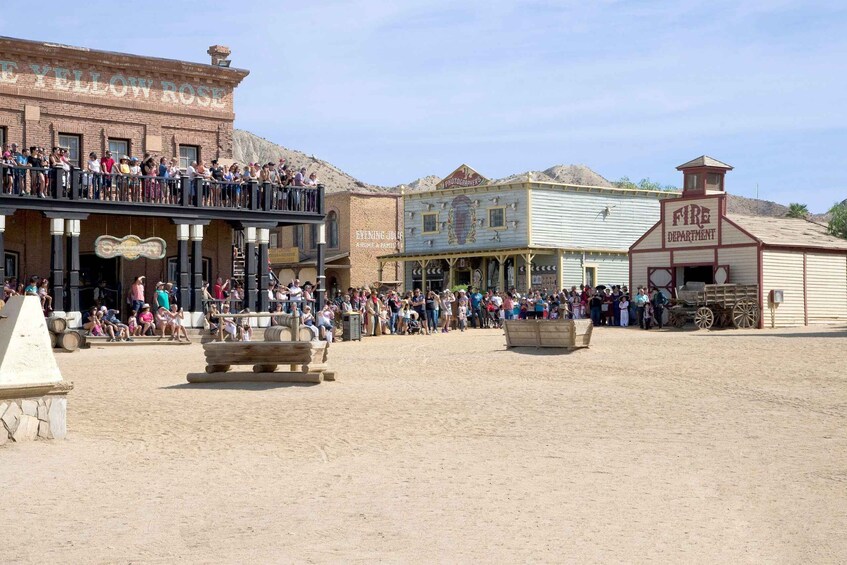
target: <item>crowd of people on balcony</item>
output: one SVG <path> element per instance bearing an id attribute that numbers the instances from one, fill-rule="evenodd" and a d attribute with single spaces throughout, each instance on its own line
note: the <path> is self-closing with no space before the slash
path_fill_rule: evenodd
<path id="1" fill-rule="evenodd" d="M 251 162 L 243 165 L 234 162 L 226 166 L 214 159 L 207 165 L 204 160 L 192 161 L 183 169 L 178 158 L 145 154 L 141 157 L 114 154 L 107 150 L 101 157 L 95 152 L 91 152 L 79 168 L 75 168 L 71 162 L 68 149 L 54 146 L 50 152 L 44 147 L 19 147 L 17 143 L 4 144 L 1 160 L 3 194 L 49 198 L 56 184 L 64 191 L 71 185 L 70 173 L 77 169 L 82 186 L 80 193 L 81 198 L 97 200 L 162 204 L 180 204 L 183 198 L 181 178 L 188 177 L 191 197 L 199 193 L 204 206 L 218 206 L 240 208 L 249 206 L 249 191 L 243 187 L 255 182 L 259 191 L 267 183 L 286 188 L 274 194 L 270 202 L 275 210 L 313 210 L 315 195 L 302 189 L 319 186 L 316 172 L 308 173 L 306 167 L 290 168 L 285 159 L 266 163 Z M 53 175 L 50 171 L 61 171 L 61 175 Z"/>

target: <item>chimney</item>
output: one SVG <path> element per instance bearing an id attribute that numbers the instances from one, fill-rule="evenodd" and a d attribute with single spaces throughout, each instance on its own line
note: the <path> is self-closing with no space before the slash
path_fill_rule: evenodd
<path id="1" fill-rule="evenodd" d="M 231 49 L 229 47 L 220 45 L 214 45 L 209 47 L 207 52 L 211 57 L 211 64 L 215 66 L 225 67 L 229 67 L 230 63 L 229 57 L 231 53 Z"/>

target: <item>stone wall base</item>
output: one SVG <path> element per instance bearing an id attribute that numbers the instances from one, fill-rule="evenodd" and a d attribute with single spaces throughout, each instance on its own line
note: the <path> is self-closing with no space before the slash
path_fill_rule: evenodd
<path id="1" fill-rule="evenodd" d="M 44 439 L 64 439 L 67 433 L 66 415 L 67 409 L 67 401 L 66 394 L 50 394 L 39 397 L 2 399 L 0 403 L 0 446 L 10 441 L 18 442 L 27 440 Z"/>

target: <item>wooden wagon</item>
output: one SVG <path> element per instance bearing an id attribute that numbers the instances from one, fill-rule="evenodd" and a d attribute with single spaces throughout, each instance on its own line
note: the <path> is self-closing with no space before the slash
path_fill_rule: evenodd
<path id="1" fill-rule="evenodd" d="M 678 328 L 684 327 L 687 323 L 692 322 L 700 329 L 709 329 L 716 327 L 754 328 L 759 326 L 760 313 L 758 302 L 759 292 L 758 285 L 718 284 L 690 283 L 676 290 L 676 298 L 668 310 L 668 324 Z"/>
<path id="2" fill-rule="evenodd" d="M 571 320 L 567 319 L 549 320 L 542 319 L 536 320 L 529 319 L 527 320 L 505 320 L 504 327 L 507 347 L 534 347 L 565 348 L 569 349 L 589 347 L 593 326 L 590 320 Z"/>

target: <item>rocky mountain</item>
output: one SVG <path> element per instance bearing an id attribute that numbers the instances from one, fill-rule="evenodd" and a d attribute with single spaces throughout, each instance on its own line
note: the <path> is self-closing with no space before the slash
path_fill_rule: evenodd
<path id="1" fill-rule="evenodd" d="M 529 171 L 522 173 L 509 176 L 498 180 L 498 182 L 524 181 L 529 177 L 532 181 L 539 182 L 552 182 L 585 186 L 589 186 L 610 187 L 614 185 L 611 182 L 585 165 L 557 165 L 542 171 Z"/>
<path id="2" fill-rule="evenodd" d="M 295 171 L 302 167 L 306 167 L 309 173 L 316 172 L 320 182 L 324 184 L 328 193 L 342 191 L 354 190 L 359 191 L 378 191 L 387 189 L 365 183 L 355 178 L 326 161 L 305 153 L 279 145 L 246 131 L 235 129 L 233 139 L 233 157 L 238 163 L 243 164 L 254 162 L 263 163 L 277 163 L 280 157 L 284 158 L 291 169 Z"/>
<path id="3" fill-rule="evenodd" d="M 369 184 L 353 177 L 330 163 L 315 156 L 282 146 L 243 130 L 234 130 L 233 157 L 240 163 L 258 162 L 263 163 L 271 162 L 276 163 L 280 157 L 284 157 L 291 168 L 295 170 L 304 165 L 310 173 L 316 172 L 320 181 L 324 184 L 328 193 L 351 190 L 368 192 L 395 191 L 403 190 L 416 192 L 434 190 L 441 177 L 434 175 L 424 176 L 406 184 L 392 187 L 386 187 Z M 610 187 L 614 184 L 585 165 L 557 165 L 542 171 L 529 171 L 494 180 L 494 182 L 522 181 L 528 178 L 538 182 L 552 182 L 590 186 Z M 778 203 L 730 194 L 728 198 L 728 213 L 777 217 L 784 217 L 788 210 L 787 206 Z M 828 216 L 824 214 L 812 214 L 811 220 L 826 223 Z"/>
<path id="4" fill-rule="evenodd" d="M 434 190 L 439 181 L 440 183 L 441 177 L 434 175 L 429 175 L 415 180 L 404 186 L 407 190 L 423 192 L 427 191 Z"/>

